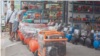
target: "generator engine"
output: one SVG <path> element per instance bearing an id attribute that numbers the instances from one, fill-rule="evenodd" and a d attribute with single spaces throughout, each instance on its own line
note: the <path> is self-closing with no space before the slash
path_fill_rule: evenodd
<path id="1" fill-rule="evenodd" d="M 93 45 L 94 39 L 93 41 L 94 34 L 94 30 L 90 30 L 92 31 L 87 35 L 87 37 L 85 41 L 85 45 L 88 47 L 92 47 Z"/>
<path id="2" fill-rule="evenodd" d="M 97 33 L 94 33 L 94 40 L 93 45 L 95 48 L 96 49 L 100 49 L 100 24 L 97 25 L 98 28 Z"/>
<path id="3" fill-rule="evenodd" d="M 38 41 L 39 47 L 38 51 L 40 52 L 41 56 L 65 56 L 66 54 L 66 41 L 61 40 L 57 41 L 52 41 L 53 39 L 57 40 L 55 39 L 65 39 L 65 37 L 60 34 L 59 34 L 46 35 L 46 38 L 44 38 L 44 36 L 45 35 L 39 34 L 39 40 Z M 50 41 L 43 41 L 46 39 L 47 40 L 52 40 Z M 45 53 L 45 54 L 42 53 L 46 52 Z M 44 45 L 44 43 L 45 43 L 45 44 Z"/>
<path id="4" fill-rule="evenodd" d="M 76 45 L 78 41 L 79 43 L 79 39 L 81 36 L 81 29 L 75 29 L 73 34 L 72 35 L 72 39 L 71 40 L 73 44 L 75 43 Z"/>
<path id="5" fill-rule="evenodd" d="M 86 29 L 82 29 L 81 31 L 81 35 L 80 40 L 79 39 L 80 44 L 85 45 L 85 41 L 89 32 L 91 31 L 88 29 L 84 30 Z"/>

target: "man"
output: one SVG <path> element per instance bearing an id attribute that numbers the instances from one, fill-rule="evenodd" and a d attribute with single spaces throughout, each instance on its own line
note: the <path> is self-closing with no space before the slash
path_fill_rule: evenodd
<path id="1" fill-rule="evenodd" d="M 4 16 L 5 24 L 6 22 L 6 14 L 8 13 L 5 13 Z"/>
<path id="2" fill-rule="evenodd" d="M 15 11 L 14 6 L 12 3 L 10 7 L 11 9 L 7 11 L 6 20 L 6 26 L 7 24 L 9 29 L 9 33 L 11 36 L 12 27 L 17 14 L 17 11 Z"/>
<path id="3" fill-rule="evenodd" d="M 6 23 L 6 12 L 4 15 L 5 25 L 6 29 L 8 26 Z"/>
<path id="4" fill-rule="evenodd" d="M 8 7 L 7 9 L 7 5 L 6 3 L 3 9 L 3 12 L 6 13 L 7 13 Z"/>
<path id="5" fill-rule="evenodd" d="M 24 7 L 22 11 L 21 9 L 18 13 L 16 18 L 14 22 L 13 28 L 11 33 L 10 40 L 13 41 L 12 36 L 13 38 L 14 33 L 16 33 L 16 40 L 18 40 L 18 36 L 17 29 L 19 25 L 19 23 L 22 23 L 23 15 L 28 9 L 28 7 Z"/>

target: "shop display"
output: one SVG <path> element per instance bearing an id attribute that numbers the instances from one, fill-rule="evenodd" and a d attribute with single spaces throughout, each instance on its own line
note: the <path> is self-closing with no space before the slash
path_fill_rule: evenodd
<path id="1" fill-rule="evenodd" d="M 24 6 L 28 6 L 29 10 L 24 14 L 24 19 L 33 19 L 35 23 L 45 23 L 45 18 L 47 20 L 46 23 L 50 22 L 52 19 L 53 21 L 58 21 L 54 19 L 60 19 L 58 20 L 59 21 L 61 22 L 63 21 L 64 16 L 63 16 L 63 10 L 64 8 L 63 7 L 64 6 L 62 1 L 55 1 L 55 2 L 50 2 L 50 1 L 48 2 L 48 1 L 43 2 L 43 1 L 39 1 L 39 2 L 29 2 L 29 1 L 22 1 L 21 4 L 23 5 L 21 6 L 22 8 L 21 9 L 23 9 L 24 8 Z M 47 21 L 49 21 L 47 22 Z M 53 4 L 52 4 L 53 3 Z M 35 19 L 35 20 L 34 19 Z M 26 21 L 26 20 L 25 21 Z"/>
<path id="2" fill-rule="evenodd" d="M 78 16 L 75 17 L 77 18 L 73 18 L 73 21 L 93 21 L 93 17 L 92 19 L 90 15 L 86 15 L 86 17 L 82 18 L 81 18 L 79 14 Z M 100 21 L 100 17 L 98 16 L 99 17 L 94 17 L 94 21 Z M 72 17 L 70 17 L 69 21 L 72 21 Z"/>

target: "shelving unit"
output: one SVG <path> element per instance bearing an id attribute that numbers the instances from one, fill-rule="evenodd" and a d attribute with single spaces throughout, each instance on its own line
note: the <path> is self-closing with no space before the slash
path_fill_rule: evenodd
<path id="1" fill-rule="evenodd" d="M 94 3 L 89 3 L 77 2 L 71 2 L 71 5 L 73 3 L 74 4 L 78 4 L 89 5 L 94 5 L 92 4 L 96 5 L 100 5 L 100 4 L 97 4 L 93 2 Z"/>
<path id="2" fill-rule="evenodd" d="M 39 19 L 36 19 L 36 18 L 33 20 L 38 22 L 36 23 L 47 23 L 51 21 L 53 21 L 64 22 L 64 2 L 54 2 L 48 1 L 50 2 L 44 1 L 38 1 L 40 2 L 36 1 L 21 1 L 21 10 L 22 8 L 22 3 L 27 2 L 28 4 L 31 3 L 33 5 L 32 3 L 37 3 L 35 4 L 40 3 L 42 4 L 42 9 L 28 9 L 32 12 L 27 11 L 26 14 L 31 13 L 36 13 L 31 11 L 40 11 L 41 17 L 43 18 Z M 57 5 L 61 5 L 63 7 L 61 8 L 62 10 L 56 10 L 58 9 L 54 10 L 46 9 L 46 5 L 49 4 L 50 6 L 56 4 Z M 56 17 L 54 18 L 50 18 L 50 13 L 48 13 L 49 17 L 47 18 L 46 19 L 44 14 L 47 14 L 44 12 L 55 12 Z M 62 12 L 61 16 L 62 14 L 61 19 L 57 19 L 57 13 L 60 11 Z"/>
<path id="3" fill-rule="evenodd" d="M 78 22 L 82 23 L 87 22 L 92 22 L 99 23 L 100 21 L 72 21 L 74 22 Z M 70 22 L 72 22 L 71 20 Z"/>
<path id="4" fill-rule="evenodd" d="M 72 12 L 72 21 L 69 22 L 72 22 L 72 26 L 73 28 L 73 23 L 77 23 L 75 22 L 80 23 L 88 22 L 92 23 L 92 29 L 94 29 L 94 23 L 99 23 L 100 21 L 95 21 L 94 18 L 94 14 L 97 13 L 97 14 L 100 13 L 100 12 L 95 12 L 94 9 L 95 6 L 100 6 L 100 4 L 95 4 L 94 2 L 92 3 L 88 3 L 76 2 L 72 2 L 74 1 L 71 2 L 72 6 L 72 11 L 68 11 L 71 12 Z M 92 13 L 93 15 L 93 20 L 91 21 L 74 21 L 73 18 L 73 13 Z M 73 8 L 74 4 L 86 5 L 90 5 L 93 6 L 93 11 L 92 12 L 84 11 L 74 11 Z"/>

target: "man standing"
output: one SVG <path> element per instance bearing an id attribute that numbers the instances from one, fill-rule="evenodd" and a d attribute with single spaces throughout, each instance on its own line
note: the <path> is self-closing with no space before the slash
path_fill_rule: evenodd
<path id="1" fill-rule="evenodd" d="M 13 41 L 13 39 L 12 38 L 15 33 L 16 33 L 16 40 L 18 40 L 18 35 L 17 30 L 20 22 L 21 23 L 22 23 L 23 15 L 28 9 L 28 7 L 24 7 L 22 11 L 21 9 L 18 13 L 16 18 L 14 22 L 13 28 L 11 33 L 10 40 Z"/>
<path id="2" fill-rule="evenodd" d="M 8 7 L 7 9 L 7 5 L 6 3 L 3 9 L 3 12 L 6 13 L 7 13 Z"/>
<path id="3" fill-rule="evenodd" d="M 11 9 L 7 11 L 6 20 L 6 26 L 8 23 L 9 33 L 11 36 L 12 27 L 17 14 L 17 11 L 14 10 L 14 6 L 15 5 L 11 4 Z"/>
<path id="4" fill-rule="evenodd" d="M 4 15 L 5 24 L 6 24 L 6 12 Z M 5 26 L 6 26 L 7 25 L 5 25 Z"/>

